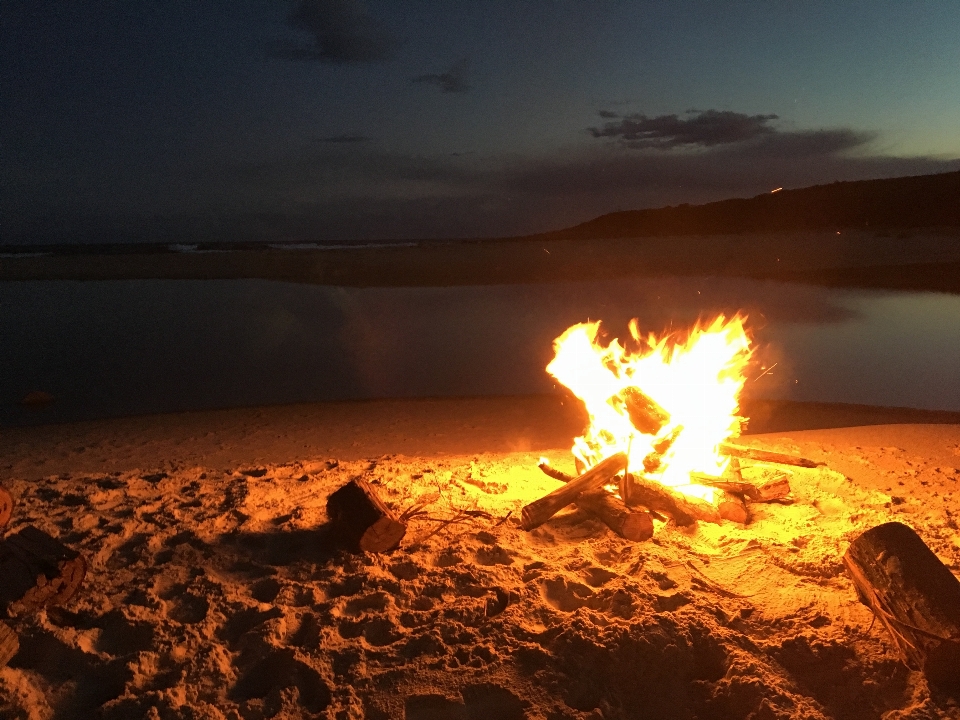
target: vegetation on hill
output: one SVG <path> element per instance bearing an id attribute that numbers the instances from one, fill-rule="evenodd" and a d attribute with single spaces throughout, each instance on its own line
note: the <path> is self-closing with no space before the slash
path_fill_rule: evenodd
<path id="1" fill-rule="evenodd" d="M 532 236 L 541 239 L 639 237 L 652 236 L 700 235 L 855 229 L 878 229 L 960 228 L 960 171 L 942 174 L 835 183 L 792 190 L 780 190 L 747 199 L 731 199 L 695 206 L 686 204 L 661 208 L 610 213 L 573 227 Z"/>

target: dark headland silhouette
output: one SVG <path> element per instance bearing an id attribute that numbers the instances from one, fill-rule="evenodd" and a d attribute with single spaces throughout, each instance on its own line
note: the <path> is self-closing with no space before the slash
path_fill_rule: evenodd
<path id="1" fill-rule="evenodd" d="M 731 199 L 700 205 L 685 204 L 668 207 L 610 213 L 566 229 L 528 236 L 532 239 L 620 238 L 791 232 L 826 230 L 898 230 L 960 227 L 960 171 L 939 174 L 886 179 L 840 182 L 791 190 L 780 190 L 745 199 Z"/>
<path id="2" fill-rule="evenodd" d="M 0 246 L 0 280 L 225 279 L 261 279 L 343 286 L 435 286 L 555 282 L 625 277 L 724 275 L 829 285 L 960 292 L 960 171 L 934 175 L 835 183 L 710 203 L 611 213 L 570 228 L 521 237 L 326 246 L 320 237 L 314 242 L 215 242 Z"/>

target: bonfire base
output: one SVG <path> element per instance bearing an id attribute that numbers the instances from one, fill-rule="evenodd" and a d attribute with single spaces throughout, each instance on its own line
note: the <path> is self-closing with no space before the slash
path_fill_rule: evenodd
<path id="1" fill-rule="evenodd" d="M 913 670 L 922 670 L 932 684 L 952 690 L 960 690 L 960 582 L 912 529 L 900 523 L 889 522 L 870 529 L 855 540 L 844 555 L 843 561 L 854 583 L 860 601 L 869 607 L 894 639 L 906 664 Z"/>

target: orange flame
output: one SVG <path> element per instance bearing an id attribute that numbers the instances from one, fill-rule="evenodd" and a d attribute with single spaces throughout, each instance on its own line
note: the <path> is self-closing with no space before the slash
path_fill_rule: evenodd
<path id="1" fill-rule="evenodd" d="M 717 451 L 720 443 L 739 435 L 742 419 L 739 415 L 739 394 L 745 382 L 745 369 L 751 355 L 750 340 L 744 327 L 745 318 L 737 315 L 728 320 L 723 314 L 706 326 L 697 324 L 682 344 L 672 335 L 640 337 L 636 319 L 629 324 L 632 337 L 642 346 L 639 352 L 629 352 L 615 338 L 605 348 L 598 341 L 599 321 L 573 325 L 554 341 L 555 355 L 546 370 L 584 402 L 590 418 L 584 435 L 574 440 L 573 455 L 588 468 L 616 452 L 628 452 L 630 472 L 644 473 L 643 461 L 658 441 L 680 428 L 673 444 L 662 457 L 657 477 L 663 484 L 711 500 L 713 489 L 691 483 L 690 472 L 721 476 L 728 461 Z M 616 401 L 627 388 L 637 389 L 667 412 L 669 419 L 657 435 L 640 432 L 632 422 L 623 402 Z"/>

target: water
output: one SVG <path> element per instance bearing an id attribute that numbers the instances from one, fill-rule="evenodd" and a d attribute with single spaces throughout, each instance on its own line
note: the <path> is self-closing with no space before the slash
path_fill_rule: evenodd
<path id="1" fill-rule="evenodd" d="M 669 278 L 538 285 L 352 289 L 250 280 L 200 281 L 0 282 L 0 424 L 26 424 L 182 410 L 357 398 L 549 393 L 554 385 L 543 369 L 552 356 L 551 343 L 569 324 L 599 318 L 612 335 L 625 336 L 628 319 L 637 316 L 644 331 L 689 327 L 700 316 L 745 310 L 759 350 L 755 377 L 772 365 L 770 372 L 747 383 L 747 392 L 756 397 L 960 410 L 960 295 L 831 289 L 733 278 Z M 57 400 L 41 411 L 24 408 L 16 402 L 33 389 L 51 393 Z"/>

